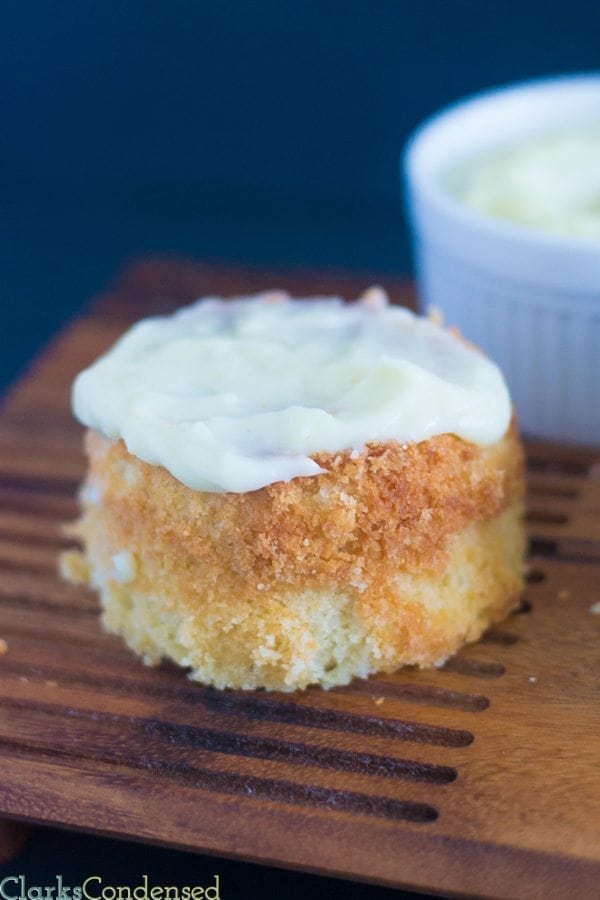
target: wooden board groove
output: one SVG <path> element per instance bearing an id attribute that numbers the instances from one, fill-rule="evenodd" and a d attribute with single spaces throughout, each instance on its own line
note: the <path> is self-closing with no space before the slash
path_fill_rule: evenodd
<path id="1" fill-rule="evenodd" d="M 0 812 L 10 816 L 353 878 L 449 894 L 518 898 L 597 897 L 600 878 L 600 619 L 589 610 L 600 598 L 600 452 L 540 442 L 529 443 L 528 525 L 532 558 L 526 597 L 512 616 L 437 671 L 406 670 L 327 692 L 314 689 L 298 694 L 221 692 L 192 683 L 174 666 L 146 669 L 119 640 L 102 632 L 94 595 L 61 582 L 56 569 L 57 553 L 70 543 L 61 526 L 76 515 L 75 496 L 84 467 L 80 431 L 68 412 L 70 384 L 77 371 L 108 346 L 133 317 L 164 311 L 205 292 L 232 293 L 274 285 L 273 274 L 153 262 L 132 268 L 115 291 L 56 340 L 5 401 L 0 421 L 0 636 L 8 645 L 0 660 Z M 279 281 L 302 294 L 323 290 L 323 279 L 286 273 Z M 366 285 L 359 279 L 330 276 L 328 284 L 354 296 Z M 409 298 L 405 284 L 390 284 L 397 296 Z"/>
<path id="2" fill-rule="evenodd" d="M 176 724 L 155 719 L 123 717 L 73 709 L 71 713 L 72 722 L 77 726 L 77 746 L 68 748 L 70 754 L 89 755 L 98 749 L 97 720 L 102 719 L 107 747 L 102 752 L 107 760 L 116 745 L 123 744 L 119 752 L 125 750 L 135 758 L 153 751 L 164 755 L 166 744 L 170 753 L 176 748 L 178 759 L 198 760 L 199 752 L 209 751 L 207 759 L 216 754 L 261 759 L 274 762 L 328 769 L 343 773 L 387 779 L 401 779 L 433 785 L 446 785 L 456 780 L 457 772 L 453 767 L 423 762 L 391 755 L 368 754 L 301 741 L 274 739 L 263 736 Z M 15 738 L 20 726 L 19 713 L 39 720 L 43 717 L 47 725 L 44 738 L 31 735 L 27 721 L 22 730 L 24 743 L 18 745 L 50 754 L 56 751 L 56 730 L 63 727 L 62 721 L 51 723 L 52 717 L 62 719 L 65 713 L 58 704 L 10 700 L 3 701 L 0 719 L 0 737 L 5 747 L 12 742 L 16 748 Z M 6 715 L 6 709 L 11 711 L 10 720 Z"/>

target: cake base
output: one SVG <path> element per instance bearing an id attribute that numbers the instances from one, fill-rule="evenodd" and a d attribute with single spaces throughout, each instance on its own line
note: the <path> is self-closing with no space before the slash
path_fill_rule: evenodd
<path id="1" fill-rule="evenodd" d="M 376 672 L 391 672 L 403 665 L 436 666 L 507 614 L 518 601 L 523 584 L 522 465 L 519 442 L 513 429 L 500 443 L 483 450 L 447 434 L 416 445 L 369 445 L 362 454 L 320 455 L 319 464 L 330 470 L 323 475 L 276 484 L 246 495 L 194 493 L 165 471 L 130 456 L 122 444 L 91 434 L 87 442 L 92 467 L 82 493 L 84 513 L 76 529 L 85 546 L 85 557 L 64 556 L 62 571 L 73 579 L 86 580 L 99 591 L 104 627 L 120 636 L 150 665 L 167 658 L 189 669 L 191 678 L 222 688 L 293 690 L 317 683 L 327 688 Z"/>

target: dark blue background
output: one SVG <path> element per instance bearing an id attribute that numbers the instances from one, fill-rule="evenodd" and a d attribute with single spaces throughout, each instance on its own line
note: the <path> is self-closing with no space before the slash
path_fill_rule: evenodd
<path id="1" fill-rule="evenodd" d="M 169 0 L 130 0 L 126 2 L 4 0 L 0 7 L 1 122 L 0 179 L 3 322 L 16 331 L 15 340 L 4 341 L 0 377 L 5 381 L 53 328 L 133 252 L 169 249 L 211 258 L 304 263 L 407 270 L 410 259 L 398 188 L 398 156 L 408 133 L 424 116 L 462 95 L 500 82 L 556 72 L 600 67 L 600 3 L 535 0 L 372 0 L 368 2 L 321 0 Z"/>
<path id="2" fill-rule="evenodd" d="M 132 0 L 128 2 L 4 0 L 0 5 L 0 55 L 1 89 L 0 196 L 1 286 L 5 331 L 0 380 L 10 377 L 57 324 L 81 304 L 127 256 L 140 251 L 173 250 L 208 258 L 335 265 L 405 271 L 410 266 L 399 191 L 398 157 L 408 132 L 425 116 L 456 98 L 493 84 L 544 74 L 600 67 L 600 3 L 581 0 L 373 0 L 361 3 L 350 0 Z"/>
<path id="3" fill-rule="evenodd" d="M 464 95 L 498 83 L 547 74 L 600 68 L 600 3 L 581 0 L 338 0 L 188 0 L 76 0 L 5 0 L 0 3 L 0 210 L 2 334 L 0 384 L 7 382 L 57 326 L 84 302 L 128 256 L 141 251 L 176 251 L 212 259 L 303 264 L 408 271 L 410 264 L 398 180 L 398 156 L 409 132 L 429 113 Z M 121 873 L 128 860 L 134 876 L 147 868 L 179 867 L 181 857 L 130 848 L 42 831 L 15 869 L 38 873 L 71 872 L 76 862 L 86 870 L 104 855 Z M 235 896 L 270 896 L 277 879 L 265 870 L 243 869 Z M 318 896 L 334 895 L 325 881 Z M 315 889 L 299 880 L 298 892 Z"/>

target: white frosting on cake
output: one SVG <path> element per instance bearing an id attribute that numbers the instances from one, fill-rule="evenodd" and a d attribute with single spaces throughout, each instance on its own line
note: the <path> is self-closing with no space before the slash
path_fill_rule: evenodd
<path id="1" fill-rule="evenodd" d="M 348 305 L 336 297 L 293 300 L 281 292 L 227 300 L 207 297 L 169 316 L 144 319 L 130 328 L 105 355 L 78 376 L 73 389 L 73 412 L 82 423 L 113 439 L 123 439 L 130 453 L 149 463 L 163 466 L 185 485 L 197 490 L 245 492 L 294 477 L 315 475 L 323 471 L 310 456 L 322 451 L 360 450 L 369 441 L 419 442 L 447 431 L 483 446 L 501 439 L 510 422 L 511 404 L 502 375 L 493 363 L 429 320 L 389 304 L 383 291 L 373 288 L 359 301 Z"/>

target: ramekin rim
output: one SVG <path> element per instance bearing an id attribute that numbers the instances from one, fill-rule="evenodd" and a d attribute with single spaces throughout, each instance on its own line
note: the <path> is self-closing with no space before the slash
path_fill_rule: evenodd
<path id="1" fill-rule="evenodd" d="M 400 159 L 401 175 L 411 193 L 420 193 L 441 212 L 467 227 L 486 232 L 489 237 L 511 242 L 560 251 L 576 251 L 591 256 L 600 255 L 600 245 L 597 239 L 549 232 L 523 225 L 469 208 L 434 179 L 416 175 L 415 167 L 418 154 L 425 139 L 433 128 L 440 122 L 470 107 L 477 106 L 502 95 L 516 94 L 537 89 L 549 89 L 553 85 L 574 85 L 586 83 L 597 85 L 600 97 L 600 69 L 557 75 L 550 75 L 517 81 L 484 89 L 456 100 L 426 117 L 410 134 L 405 143 Z"/>

